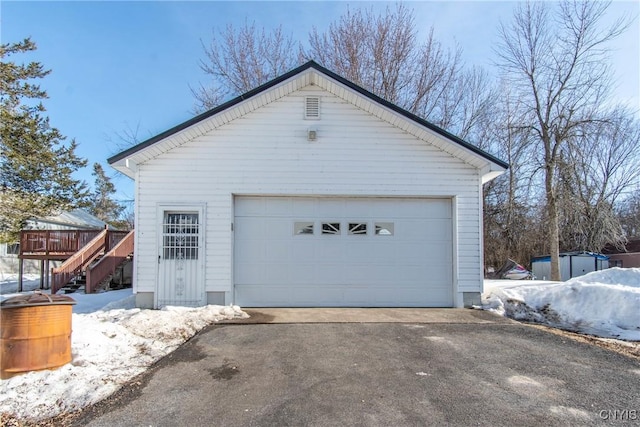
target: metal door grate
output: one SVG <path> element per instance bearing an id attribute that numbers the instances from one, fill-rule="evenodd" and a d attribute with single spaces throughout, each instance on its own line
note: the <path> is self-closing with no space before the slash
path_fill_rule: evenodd
<path id="1" fill-rule="evenodd" d="M 163 225 L 163 253 L 165 259 L 198 259 L 198 252 L 199 246 L 198 242 L 199 234 L 199 221 L 198 214 L 172 213 L 165 213 L 165 221 Z"/>
<path id="2" fill-rule="evenodd" d="M 204 292 L 201 274 L 201 250 L 199 213 L 193 212 L 165 212 L 163 216 L 162 233 L 162 246 L 160 254 L 160 277 L 158 301 L 158 307 L 169 305 L 198 306 L 202 304 Z"/>

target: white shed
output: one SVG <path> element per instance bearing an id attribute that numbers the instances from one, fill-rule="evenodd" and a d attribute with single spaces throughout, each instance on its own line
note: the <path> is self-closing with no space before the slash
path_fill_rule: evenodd
<path id="1" fill-rule="evenodd" d="M 483 282 L 482 225 L 482 184 L 506 171 L 507 164 L 439 128 L 374 95 L 311 61 L 268 83 L 112 157 L 108 161 L 115 168 L 135 180 L 136 218 L 134 284 L 137 306 L 157 308 L 168 305 L 237 304 L 246 307 L 272 306 L 459 307 L 478 302 Z"/>
<path id="2" fill-rule="evenodd" d="M 581 276 L 591 272 L 609 268 L 609 257 L 605 255 L 596 253 L 582 251 L 572 252 L 560 253 L 560 272 L 562 281 Z M 551 259 L 549 255 L 531 258 L 532 273 L 537 279 L 548 280 L 551 275 Z"/>

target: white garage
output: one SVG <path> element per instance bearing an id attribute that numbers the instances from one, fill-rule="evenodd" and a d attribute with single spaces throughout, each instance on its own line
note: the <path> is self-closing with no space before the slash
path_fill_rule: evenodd
<path id="1" fill-rule="evenodd" d="M 449 307 L 453 305 L 452 254 L 452 200 L 442 198 L 379 198 L 237 197 L 235 201 L 234 286 L 236 303 L 248 307 L 271 306 L 301 307 L 305 306 L 412 307 Z"/>
<path id="2" fill-rule="evenodd" d="M 245 307 L 355 306 L 360 307 L 461 307 L 479 304 L 483 283 L 482 212 L 483 184 L 504 172 L 508 165 L 473 145 L 371 93 L 314 62 L 309 62 L 263 85 L 122 152 L 107 160 L 118 170 L 135 180 L 135 211 L 136 219 L 133 288 L 138 308 L 159 308 L 172 305 L 236 304 Z"/>

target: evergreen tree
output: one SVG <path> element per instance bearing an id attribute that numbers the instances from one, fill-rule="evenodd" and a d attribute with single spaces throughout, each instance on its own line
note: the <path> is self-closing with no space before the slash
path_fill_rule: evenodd
<path id="1" fill-rule="evenodd" d="M 93 204 L 90 211 L 93 215 L 105 222 L 116 225 L 123 210 L 123 206 L 112 198 L 116 191 L 115 187 L 108 176 L 105 173 L 103 167 L 99 163 L 95 163 L 93 167 L 94 171 L 92 175 L 95 177 L 95 181 L 93 197 Z"/>
<path id="2" fill-rule="evenodd" d="M 12 55 L 36 50 L 36 44 L 28 38 L 21 42 L 0 45 L 0 232 L 0 241 L 15 241 L 20 230 L 28 218 L 50 215 L 62 210 L 88 206 L 88 191 L 86 183 L 73 178 L 73 173 L 87 164 L 86 160 L 76 155 L 77 144 L 73 141 L 65 144 L 65 137 L 50 124 L 41 100 L 48 97 L 36 82 L 50 73 L 39 63 L 18 64 L 7 59 Z"/>

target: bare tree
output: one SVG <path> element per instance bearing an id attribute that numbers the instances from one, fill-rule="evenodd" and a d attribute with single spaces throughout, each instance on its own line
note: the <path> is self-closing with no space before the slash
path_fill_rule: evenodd
<path id="1" fill-rule="evenodd" d="M 487 265 L 498 267 L 510 257 L 520 263 L 527 264 L 532 254 L 539 250 L 541 245 L 539 229 L 541 221 L 532 190 L 532 179 L 536 171 L 535 163 L 531 161 L 532 152 L 527 133 L 521 126 L 522 118 L 518 99 L 512 95 L 508 86 L 504 84 L 500 89 L 501 99 L 484 126 L 489 127 L 488 135 L 484 138 L 492 143 L 489 148 L 501 158 L 507 161 L 510 166 L 506 173 L 484 185 L 484 199 L 485 261 Z"/>
<path id="2" fill-rule="evenodd" d="M 288 71 L 301 63 L 301 56 L 297 54 L 300 50 L 291 37 L 284 36 L 281 25 L 268 34 L 264 28 L 257 30 L 255 23 L 249 24 L 246 21 L 242 27 L 236 28 L 230 24 L 216 35 L 215 32 L 211 42 L 208 46 L 202 43 L 206 58 L 200 61 L 200 68 L 211 77 L 211 82 L 191 90 L 197 102 L 195 110 L 200 111 L 212 108 L 231 97 L 248 91 Z"/>
<path id="3" fill-rule="evenodd" d="M 486 73 L 478 68 L 466 70 L 462 60 L 462 51 L 458 48 L 452 50 L 446 49 L 435 39 L 432 27 L 424 40 L 420 42 L 412 10 L 400 2 L 393 8 L 387 7 L 382 13 L 375 13 L 373 9 L 349 11 L 335 22 L 323 33 L 314 27 L 309 38 L 310 47 L 306 52 L 307 58 L 314 59 L 348 79 L 381 97 L 463 138 L 473 138 L 472 142 L 479 145 L 483 142 L 474 139 L 482 136 L 477 130 L 479 124 L 493 103 L 495 93 L 491 91 L 492 85 Z"/>
<path id="4" fill-rule="evenodd" d="M 358 9 L 354 11 L 349 10 L 335 22 L 331 24 L 326 32 L 322 33 L 314 27 L 309 37 L 310 49 L 306 52 L 306 56 L 317 61 L 351 81 L 394 103 L 400 103 L 400 96 L 410 87 L 415 71 L 415 64 L 419 54 L 416 50 L 417 46 L 417 33 L 412 12 L 403 5 L 399 3 L 394 10 L 387 8 L 385 13 L 376 15 L 372 9 L 366 10 Z"/>
<path id="5" fill-rule="evenodd" d="M 619 219 L 626 236 L 629 238 L 640 237 L 640 187 L 638 187 L 635 192 L 619 203 L 617 210 L 617 215 Z"/>
<path id="6" fill-rule="evenodd" d="M 560 218 L 565 221 L 565 236 L 561 236 L 561 242 L 569 249 L 599 251 L 608 243 L 622 248 L 625 241 L 625 235 L 618 217 L 614 209 L 621 195 L 628 189 L 640 182 L 640 125 L 631 113 L 622 107 L 612 111 L 606 121 L 585 124 L 579 132 L 579 138 L 571 141 L 564 147 L 563 156 L 567 164 L 561 172 L 563 179 L 560 184 L 561 194 Z"/>
<path id="7" fill-rule="evenodd" d="M 269 33 L 245 22 L 244 26 L 237 28 L 230 25 L 215 35 L 209 45 L 202 44 L 206 56 L 200 62 L 201 68 L 212 80 L 192 90 L 199 111 L 216 106 L 230 97 L 250 90 L 310 59 L 315 60 L 338 74 L 383 98 L 464 138 L 482 137 L 477 131 L 478 124 L 486 114 L 485 110 L 493 104 L 490 82 L 486 73 L 479 69 L 464 70 L 460 49 L 447 50 L 435 39 L 432 28 L 423 42 L 419 41 L 413 11 L 400 3 L 377 14 L 372 9 L 350 9 L 323 32 L 314 27 L 309 36 L 309 47 L 306 51 L 291 38 L 285 36 L 281 26 Z M 482 141 L 471 141 L 478 144 Z"/>
<path id="8" fill-rule="evenodd" d="M 548 241 L 551 258 L 551 280 L 559 280 L 559 236 L 557 176 L 561 162 L 562 148 L 570 141 L 579 137 L 579 132 L 585 125 L 602 121 L 600 108 L 604 103 L 611 85 L 611 74 L 605 45 L 620 34 L 625 28 L 625 23 L 621 20 L 602 30 L 600 22 L 610 3 L 605 2 L 580 1 L 563 1 L 555 8 L 545 2 L 531 2 L 516 6 L 513 22 L 509 26 L 501 25 L 500 30 L 501 41 L 496 50 L 500 67 L 523 103 L 524 112 L 528 117 L 523 123 L 529 130 L 532 144 L 536 144 L 539 163 L 543 169 L 548 232 Z"/>

